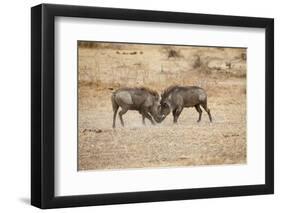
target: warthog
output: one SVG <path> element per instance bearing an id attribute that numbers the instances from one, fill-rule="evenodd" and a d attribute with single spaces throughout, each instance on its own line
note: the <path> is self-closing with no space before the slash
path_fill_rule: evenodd
<path id="1" fill-rule="evenodd" d="M 120 110 L 119 115 L 120 121 L 123 127 L 124 123 L 122 116 L 129 110 L 135 110 L 139 112 L 142 116 L 142 121 L 145 125 L 145 118 L 149 119 L 153 126 L 155 123 L 153 119 L 158 123 L 163 122 L 161 121 L 165 118 L 159 114 L 160 106 L 159 96 L 157 92 L 152 90 L 148 88 L 143 87 L 141 88 L 122 88 L 117 90 L 113 92 L 111 98 L 114 115 L 113 113 L 113 128 L 115 128 L 116 115 L 119 107 L 121 107 L 121 112 Z"/>
<path id="2" fill-rule="evenodd" d="M 207 95 L 204 89 L 201 88 L 196 86 L 171 86 L 164 90 L 164 91 L 161 96 L 161 114 L 165 117 L 172 111 L 174 119 L 173 118 L 174 123 L 177 123 L 178 118 L 185 107 L 195 107 L 195 108 L 199 114 L 198 122 L 200 122 L 201 121 L 202 111 L 200 107 L 201 105 L 208 114 L 210 122 L 212 122 L 212 117 L 210 111 L 210 110 L 207 106 Z"/>

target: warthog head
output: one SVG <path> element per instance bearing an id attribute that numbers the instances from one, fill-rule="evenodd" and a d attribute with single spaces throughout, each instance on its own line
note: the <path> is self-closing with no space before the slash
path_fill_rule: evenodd
<path id="1" fill-rule="evenodd" d="M 159 97 L 158 97 L 154 99 L 153 104 L 151 108 L 151 111 L 150 112 L 152 116 L 157 123 L 161 123 L 165 118 L 166 116 L 162 113 L 161 112 L 161 105 L 159 99 Z"/>
<path id="2" fill-rule="evenodd" d="M 171 103 L 167 97 L 164 96 L 166 95 L 161 94 L 160 108 L 159 112 L 162 116 L 166 116 L 165 117 L 170 114 L 171 110 Z"/>
<path id="3" fill-rule="evenodd" d="M 170 103 L 167 101 L 163 101 L 162 103 L 161 101 L 160 108 L 160 114 L 165 117 L 170 114 L 171 110 Z"/>

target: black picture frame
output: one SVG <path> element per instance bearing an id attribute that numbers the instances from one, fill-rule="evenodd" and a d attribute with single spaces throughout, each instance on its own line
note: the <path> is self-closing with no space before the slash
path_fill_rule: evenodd
<path id="1" fill-rule="evenodd" d="M 274 193 L 274 19 L 264 18 L 202 14 L 172 12 L 108 8 L 96 7 L 74 6 L 46 4 L 42 4 L 31 8 L 31 204 L 37 207 L 45 209 L 50 208 L 70 207 L 113 204 L 132 203 L 207 198 L 269 194 Z M 54 50 L 54 21 L 57 16 L 69 17 L 92 18 L 154 22 L 209 25 L 246 27 L 255 28 L 264 28 L 266 33 L 265 63 L 265 91 L 266 97 L 265 116 L 265 184 L 257 185 L 235 186 L 231 186 L 207 188 L 152 191 L 122 193 L 62 196 L 57 197 L 54 195 L 55 183 L 54 159 L 55 143 L 55 108 L 54 61 L 55 57 Z"/>

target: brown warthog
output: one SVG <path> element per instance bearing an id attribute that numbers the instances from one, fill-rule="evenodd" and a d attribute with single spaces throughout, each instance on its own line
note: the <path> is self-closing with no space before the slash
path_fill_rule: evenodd
<path id="1" fill-rule="evenodd" d="M 207 95 L 204 89 L 201 88 L 196 86 L 171 86 L 164 90 L 164 91 L 161 96 L 161 114 L 165 117 L 172 111 L 174 119 L 173 118 L 174 123 L 177 123 L 178 118 L 182 111 L 184 107 L 195 107 L 195 108 L 199 114 L 198 122 L 200 122 L 202 113 L 200 106 L 202 106 L 204 109 L 208 114 L 210 122 L 212 122 L 212 117 L 210 111 L 210 110 L 207 106 Z"/>
<path id="2" fill-rule="evenodd" d="M 122 116 L 129 110 L 135 110 L 139 112 L 142 116 L 143 125 L 145 122 L 145 118 L 149 119 L 153 125 L 155 124 L 154 120 L 158 123 L 163 122 L 161 121 L 165 118 L 159 114 L 160 106 L 158 93 L 148 88 L 143 87 L 141 88 L 122 88 L 114 91 L 111 97 L 112 105 L 114 114 L 113 115 L 113 128 L 115 128 L 116 115 L 119 107 L 121 107 L 121 112 L 120 110 L 119 115 L 120 121 L 123 127 L 124 123 Z"/>

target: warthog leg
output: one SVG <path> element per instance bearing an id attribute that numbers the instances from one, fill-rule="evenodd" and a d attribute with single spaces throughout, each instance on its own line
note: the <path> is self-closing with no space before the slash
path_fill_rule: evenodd
<path id="1" fill-rule="evenodd" d="M 143 111 L 142 114 L 145 118 L 149 119 L 152 125 L 155 125 L 155 123 L 152 118 L 147 112 Z M 144 117 L 143 120 L 144 122 Z"/>
<path id="2" fill-rule="evenodd" d="M 119 116 L 120 120 L 122 126 L 124 127 L 124 122 L 122 116 L 129 110 L 127 109 L 121 108 L 123 109 L 119 112 Z"/>
<path id="3" fill-rule="evenodd" d="M 176 111 L 176 110 L 175 108 L 172 112 L 173 116 L 173 121 L 175 124 Z"/>
<path id="4" fill-rule="evenodd" d="M 145 116 L 146 115 L 142 114 L 142 122 L 144 126 L 145 124 Z"/>
<path id="5" fill-rule="evenodd" d="M 114 93 L 111 98 L 113 113 L 114 111 L 113 118 L 113 123 L 112 127 L 115 128 L 116 118 L 116 116 L 119 106 L 116 102 Z"/>
<path id="6" fill-rule="evenodd" d="M 113 128 L 115 128 L 116 117 L 118 109 L 117 107 L 116 109 L 114 109 L 113 122 Z"/>
<path id="7" fill-rule="evenodd" d="M 173 115 L 174 117 L 173 122 L 176 123 L 177 123 L 178 118 L 181 113 L 183 109 L 183 107 L 179 107 L 173 111 Z"/>
<path id="8" fill-rule="evenodd" d="M 207 102 L 206 102 L 202 104 L 201 105 L 208 114 L 210 122 L 212 122 L 212 117 L 210 111 L 210 110 L 207 106 Z"/>
<path id="9" fill-rule="evenodd" d="M 146 118 L 144 114 L 144 112 L 145 111 L 141 110 L 139 112 L 142 116 L 142 124 L 145 125 L 145 118 Z"/>
<path id="10" fill-rule="evenodd" d="M 199 113 L 199 117 L 197 121 L 198 122 L 200 122 L 201 121 L 202 111 L 200 107 L 200 105 L 195 105 L 195 107 L 198 113 Z"/>

